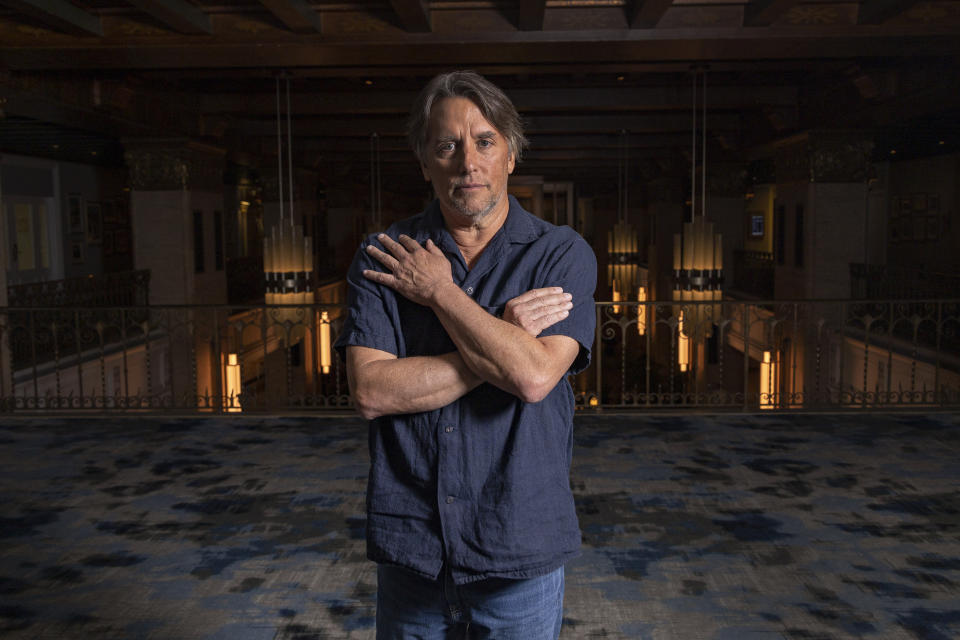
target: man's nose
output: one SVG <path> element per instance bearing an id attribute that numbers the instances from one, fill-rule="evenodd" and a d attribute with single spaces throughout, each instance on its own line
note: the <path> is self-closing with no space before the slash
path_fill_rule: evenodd
<path id="1" fill-rule="evenodd" d="M 471 173 L 476 167 L 477 156 L 478 152 L 468 144 L 461 146 L 460 160 L 461 164 L 461 171 L 464 173 Z"/>

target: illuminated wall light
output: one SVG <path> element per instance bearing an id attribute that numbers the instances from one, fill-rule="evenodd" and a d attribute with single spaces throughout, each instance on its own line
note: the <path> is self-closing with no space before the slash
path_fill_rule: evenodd
<path id="1" fill-rule="evenodd" d="M 328 312 L 324 311 L 320 315 L 320 319 L 319 323 L 320 331 L 319 349 L 320 349 L 319 363 L 323 374 L 329 374 L 332 362 L 331 355 L 331 342 L 330 321 Z"/>
<path id="2" fill-rule="evenodd" d="M 646 305 L 643 304 L 647 299 L 646 287 L 640 286 L 638 290 L 637 298 L 638 302 L 637 317 L 637 322 L 638 334 L 641 336 L 645 335 L 646 329 L 646 318 L 647 310 Z"/>
<path id="3" fill-rule="evenodd" d="M 760 402 L 759 404 L 761 409 L 771 409 L 775 408 L 775 401 L 777 393 L 778 382 L 777 378 L 778 374 L 778 365 L 772 358 L 770 351 L 764 351 L 762 361 L 760 364 Z"/>
<path id="4" fill-rule="evenodd" d="M 596 407 L 599 405 L 599 401 L 596 395 L 591 395 L 588 402 L 590 407 Z"/>
<path id="5" fill-rule="evenodd" d="M 897 152 L 895 149 L 891 149 L 890 152 L 891 155 L 895 155 Z"/>
<path id="6" fill-rule="evenodd" d="M 678 364 L 681 372 L 685 372 L 689 369 L 690 351 L 689 338 L 686 334 L 684 328 L 684 311 L 680 312 L 678 327 Z"/>
<path id="7" fill-rule="evenodd" d="M 224 386 L 225 406 L 226 412 L 241 412 L 242 410 L 239 397 L 242 392 L 242 381 L 240 365 L 238 361 L 237 354 L 231 353 L 227 355 L 227 360 L 224 369 Z"/>

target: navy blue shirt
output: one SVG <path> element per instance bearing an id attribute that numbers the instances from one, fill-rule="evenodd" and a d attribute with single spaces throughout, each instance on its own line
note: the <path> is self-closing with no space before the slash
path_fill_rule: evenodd
<path id="1" fill-rule="evenodd" d="M 445 561 L 457 584 L 490 577 L 531 577 L 551 571 L 579 553 L 580 535 L 569 479 L 572 448 L 573 391 L 564 377 L 542 402 L 529 403 L 486 382 L 451 404 L 435 411 L 378 417 L 369 426 L 370 469 L 367 496 L 367 556 L 374 561 L 402 566 L 430 578 L 437 578 Z M 594 294 L 597 260 L 588 244 L 571 228 L 554 226 L 524 211 L 512 196 L 507 220 L 469 270 L 445 224 L 437 201 L 422 213 L 391 226 L 386 233 L 395 240 L 403 232 L 422 244 L 430 237 L 451 261 L 453 280 L 489 313 L 500 316 L 507 301 L 532 289 L 557 286 L 572 294 L 573 308 L 565 319 L 544 330 L 539 336 L 566 335 L 579 342 L 580 351 L 569 373 L 576 373 L 588 365 L 595 327 Z M 360 247 L 348 274 L 348 314 L 335 346 L 343 357 L 347 346 L 365 346 L 403 357 L 440 355 L 457 349 L 433 311 L 363 277 L 363 269 L 386 270 Z M 378 244 L 372 235 L 366 243 Z"/>

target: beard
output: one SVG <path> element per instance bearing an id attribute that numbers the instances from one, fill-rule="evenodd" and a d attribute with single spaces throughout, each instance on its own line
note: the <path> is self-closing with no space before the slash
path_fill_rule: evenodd
<path id="1" fill-rule="evenodd" d="M 487 216 L 499 203 L 504 194 L 483 193 L 467 196 L 462 195 L 458 197 L 456 187 L 454 187 L 450 195 L 449 200 L 450 205 L 459 213 L 464 216 L 476 220 L 480 220 Z"/>

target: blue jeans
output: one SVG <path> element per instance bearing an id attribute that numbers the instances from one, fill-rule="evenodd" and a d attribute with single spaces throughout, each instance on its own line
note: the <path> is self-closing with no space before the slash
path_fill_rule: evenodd
<path id="1" fill-rule="evenodd" d="M 561 629 L 564 586 L 564 571 L 562 567 L 546 575 L 528 579 L 511 579 L 493 578 L 457 586 L 445 570 L 437 580 L 431 580 L 396 566 L 378 565 L 377 624 L 376 640 L 458 640 L 462 639 L 523 640 L 557 640 Z"/>

